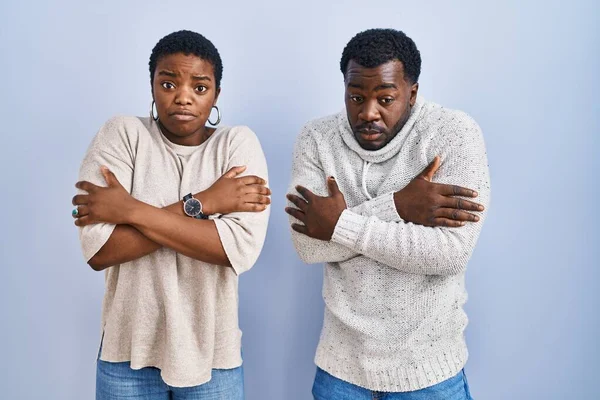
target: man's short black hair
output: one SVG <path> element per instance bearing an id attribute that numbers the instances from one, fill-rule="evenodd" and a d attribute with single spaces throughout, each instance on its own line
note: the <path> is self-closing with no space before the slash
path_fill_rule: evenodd
<path id="1" fill-rule="evenodd" d="M 160 39 L 153 49 L 150 57 L 149 66 L 151 81 L 152 83 L 158 60 L 162 57 L 178 53 L 183 53 L 187 55 L 194 55 L 212 64 L 214 71 L 216 85 L 216 89 L 220 88 L 223 68 L 221 59 L 218 51 L 211 41 L 202 35 L 198 33 L 186 30 L 182 30 L 170 34 Z"/>
<path id="2" fill-rule="evenodd" d="M 348 43 L 343 51 L 340 63 L 341 72 L 346 75 L 347 67 L 350 60 L 354 61 L 360 65 L 367 68 L 373 68 L 396 59 L 402 62 L 404 69 L 404 76 L 413 83 L 418 82 L 421 68 L 421 60 L 420 53 L 413 40 L 400 31 L 392 29 L 370 29 L 357 34 Z"/>

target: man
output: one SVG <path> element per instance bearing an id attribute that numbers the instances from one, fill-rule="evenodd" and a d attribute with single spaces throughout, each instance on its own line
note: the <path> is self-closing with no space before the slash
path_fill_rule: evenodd
<path id="1" fill-rule="evenodd" d="M 342 54 L 341 67 L 345 84 L 345 111 L 308 123 L 301 131 L 295 147 L 288 209 L 294 245 L 305 263 L 325 263 L 323 295 L 325 303 L 325 318 L 315 361 L 318 367 L 313 390 L 314 399 L 429 399 L 471 399 L 463 369 L 468 355 L 463 333 L 468 321 L 462 307 L 467 298 L 464 282 L 465 269 L 480 232 L 490 192 L 486 152 L 479 126 L 467 115 L 429 102 L 417 95 L 421 58 L 414 42 L 402 32 L 389 29 L 374 29 L 357 34 L 347 45 Z M 477 197 L 479 204 L 465 199 Z"/>

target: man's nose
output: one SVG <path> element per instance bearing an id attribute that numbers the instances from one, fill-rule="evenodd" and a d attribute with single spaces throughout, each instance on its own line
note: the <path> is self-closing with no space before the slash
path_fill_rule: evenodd
<path id="1" fill-rule="evenodd" d="M 358 116 L 362 121 L 371 122 L 376 121 L 380 119 L 380 114 L 378 110 L 376 101 L 368 101 L 363 104 Z"/>

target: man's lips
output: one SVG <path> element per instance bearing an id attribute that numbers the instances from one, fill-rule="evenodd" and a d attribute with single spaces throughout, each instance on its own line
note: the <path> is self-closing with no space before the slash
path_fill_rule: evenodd
<path id="1" fill-rule="evenodd" d="M 368 141 L 377 141 L 383 134 L 381 131 L 377 130 L 360 130 L 359 133 L 362 139 Z"/>

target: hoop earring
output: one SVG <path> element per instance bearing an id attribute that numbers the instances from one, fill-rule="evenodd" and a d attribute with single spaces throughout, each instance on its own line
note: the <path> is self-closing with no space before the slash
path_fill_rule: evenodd
<path id="1" fill-rule="evenodd" d="M 154 99 L 151 104 L 150 113 L 151 116 L 154 121 L 158 121 L 159 117 L 158 116 L 158 112 L 157 110 L 157 115 L 155 118 L 154 113 L 155 103 Z"/>
<path id="2" fill-rule="evenodd" d="M 215 126 L 217 126 L 221 121 L 221 113 L 218 107 L 217 106 L 213 106 L 211 109 L 212 112 L 212 108 L 216 109 L 217 111 L 217 120 L 214 124 L 211 120 L 210 122 L 210 115 L 209 117 L 207 121 L 208 121 L 210 125 Z"/>

